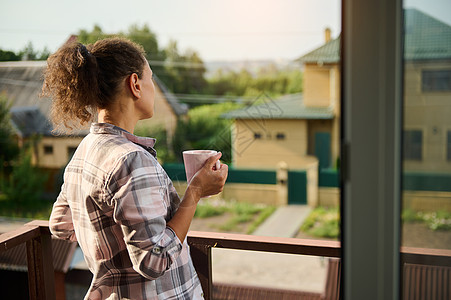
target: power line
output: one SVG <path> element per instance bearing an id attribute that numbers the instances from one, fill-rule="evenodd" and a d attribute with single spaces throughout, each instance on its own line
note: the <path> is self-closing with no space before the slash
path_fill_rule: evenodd
<path id="1" fill-rule="evenodd" d="M 287 31 L 275 31 L 271 32 L 257 31 L 242 32 L 244 31 L 234 32 L 177 32 L 161 32 L 159 33 L 153 32 L 149 34 L 142 32 L 133 33 L 133 35 L 144 36 L 149 36 L 155 34 L 156 36 L 161 35 L 189 36 L 205 36 L 209 37 L 214 36 L 264 36 L 287 35 L 316 35 L 324 33 L 322 30 L 289 30 Z M 68 30 L 64 31 L 60 30 L 41 29 L 31 28 L 0 28 L 0 33 L 11 33 L 15 34 L 19 33 L 23 33 L 30 34 L 28 33 L 43 34 L 67 34 Z M 102 32 L 102 34 L 109 35 L 114 35 L 121 34 L 121 32 L 112 33 Z M 130 32 L 124 31 L 125 35 Z"/>

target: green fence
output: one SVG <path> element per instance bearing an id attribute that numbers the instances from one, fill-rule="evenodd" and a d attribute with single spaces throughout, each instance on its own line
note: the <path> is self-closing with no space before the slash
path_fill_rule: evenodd
<path id="1" fill-rule="evenodd" d="M 235 169 L 229 167 L 227 183 L 236 183 L 259 184 L 275 184 L 277 183 L 275 170 L 266 170 L 244 169 Z M 186 181 L 186 176 L 184 166 L 183 164 L 165 164 L 164 167 L 169 177 L 174 181 Z"/>
<path id="2" fill-rule="evenodd" d="M 416 191 L 436 191 L 451 192 L 451 174 L 430 173 L 410 172 L 403 172 L 403 190 Z M 339 187 L 340 182 L 339 177 L 339 172 L 334 169 L 323 169 L 319 171 L 319 187 Z"/>
<path id="3" fill-rule="evenodd" d="M 425 173 L 420 173 L 408 172 L 403 174 L 403 189 L 414 191 L 442 191 L 451 192 L 451 174 Z M 276 170 L 271 170 L 239 169 L 229 168 L 227 183 L 265 184 L 277 184 Z M 290 170 L 288 173 L 288 196 L 290 204 L 303 204 L 307 202 L 307 178 L 305 170 Z M 321 169 L 318 175 L 319 187 L 339 187 L 340 183 L 339 172 L 335 169 Z M 174 181 L 187 181 L 183 164 L 165 164 L 164 168 L 169 176 Z"/>
<path id="4" fill-rule="evenodd" d="M 319 187 L 339 187 L 340 182 L 339 181 L 339 172 L 335 169 L 321 169 L 318 174 L 319 178 L 318 179 L 318 183 Z"/>
<path id="5" fill-rule="evenodd" d="M 403 190 L 418 191 L 436 191 L 451 192 L 451 174 L 427 173 L 405 172 L 403 175 Z"/>

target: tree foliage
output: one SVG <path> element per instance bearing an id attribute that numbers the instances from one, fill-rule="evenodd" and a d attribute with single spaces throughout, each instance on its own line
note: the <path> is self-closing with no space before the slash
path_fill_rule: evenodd
<path id="1" fill-rule="evenodd" d="M 173 142 L 174 151 L 180 163 L 182 160 L 181 154 L 183 150 L 198 149 L 207 149 L 220 151 L 223 155 L 221 160 L 227 163 L 231 163 L 231 153 L 232 149 L 231 138 L 231 127 L 233 121 L 219 117 L 224 113 L 241 107 L 241 105 L 235 103 L 227 102 L 225 103 L 199 106 L 192 109 L 188 112 L 188 118 L 185 120 L 179 120 Z"/>
<path id="2" fill-rule="evenodd" d="M 42 197 L 45 183 L 48 177 L 36 167 L 32 165 L 32 155 L 31 148 L 26 148 L 21 150 L 21 152 L 18 158 L 15 162 L 11 172 L 8 176 L 3 177 L 0 184 L 2 193 L 4 194 L 9 202 L 13 202 L 19 205 L 40 201 Z"/>
<path id="3" fill-rule="evenodd" d="M 47 47 L 40 51 L 35 50 L 34 46 L 33 46 L 32 42 L 28 42 L 24 48 L 18 52 L 16 53 L 12 51 L 4 50 L 0 49 L 0 61 L 18 61 L 22 60 L 29 61 L 41 60 L 45 60 L 49 57 L 50 53 L 50 52 Z"/>
<path id="4" fill-rule="evenodd" d="M 216 95 L 240 96 L 255 97 L 263 93 L 273 96 L 302 92 L 302 72 L 298 69 L 279 69 L 274 65 L 270 65 L 262 68 L 255 75 L 250 73 L 247 69 L 243 69 L 238 72 L 230 71 L 225 72 L 221 68 L 208 80 L 208 93 Z"/>
<path id="5" fill-rule="evenodd" d="M 46 180 L 46 176 L 39 170 L 32 165 L 31 158 L 32 157 L 31 148 L 26 145 L 23 149 L 19 150 L 17 143 L 14 137 L 10 119 L 9 109 L 10 107 L 5 96 L 0 96 L 0 186 L 0 193 L 4 194 L 9 202 L 18 202 L 23 203 L 31 201 L 39 200 L 42 195 L 43 185 Z"/>
<path id="6" fill-rule="evenodd" d="M 7 99 L 4 95 L 0 95 L 0 164 L 3 166 L 9 166 L 11 161 L 17 156 L 18 150 L 17 144 L 14 140 L 13 135 L 13 131 L 10 120 L 10 112 L 9 114 L 10 105 Z"/>
<path id="7" fill-rule="evenodd" d="M 0 61 L 20 61 L 21 59 L 20 55 L 17 54 L 12 51 L 4 50 L 0 49 Z"/>
<path id="8" fill-rule="evenodd" d="M 179 50 L 177 42 L 175 40 L 171 40 L 163 51 L 165 54 L 164 69 L 162 73 L 157 74 L 163 81 L 167 85 L 169 89 L 175 93 L 189 94 L 194 93 L 202 93 L 207 86 L 207 82 L 204 77 L 206 70 L 204 63 L 199 54 L 194 49 L 188 49 L 183 53 Z"/>

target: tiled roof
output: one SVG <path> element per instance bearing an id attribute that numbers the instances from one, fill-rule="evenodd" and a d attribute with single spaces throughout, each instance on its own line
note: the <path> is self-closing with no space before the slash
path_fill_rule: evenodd
<path id="1" fill-rule="evenodd" d="M 302 94 L 293 94 L 284 96 L 277 100 L 274 100 L 263 94 L 252 103 L 244 108 L 226 113 L 222 115 L 223 118 L 236 119 L 332 119 L 334 116 L 333 107 L 307 107 L 303 105 Z"/>
<path id="2" fill-rule="evenodd" d="M 444 59 L 451 59 L 451 26 L 432 17 L 416 9 L 405 9 L 405 43 L 404 47 L 405 59 L 410 60 Z"/>
<path id="3" fill-rule="evenodd" d="M 432 17 L 416 9 L 405 9 L 405 29 L 404 58 L 408 60 L 451 59 L 451 26 Z M 340 49 L 340 36 L 337 39 L 333 40 L 314 50 L 300 57 L 297 61 L 305 63 L 337 63 L 340 59 L 339 53 Z"/>
<path id="4" fill-rule="evenodd" d="M 49 121 L 47 117 L 42 114 L 38 107 L 13 107 L 10 111 L 12 124 L 17 134 L 21 137 L 28 137 L 34 134 L 37 134 L 45 136 L 52 136 L 52 126 Z"/>
<path id="5" fill-rule="evenodd" d="M 5 93 L 7 97 L 12 103 L 12 109 L 23 110 L 28 110 L 28 113 L 37 109 L 48 119 L 50 114 L 51 100 L 48 98 L 39 98 L 43 82 L 43 72 L 46 65 L 46 61 L 18 61 L 16 62 L 0 62 L 0 93 Z M 186 106 L 179 102 L 175 95 L 173 95 L 159 79 L 155 78 L 156 83 L 164 94 L 174 112 L 178 115 L 185 114 L 187 110 Z M 75 132 L 73 135 L 84 135 L 88 133 L 87 129 Z M 31 128 L 27 122 L 22 122 L 23 128 Z"/>
<path id="6" fill-rule="evenodd" d="M 297 61 L 305 63 L 335 63 L 339 62 L 340 58 L 339 52 L 340 46 L 340 37 L 335 39 L 328 42 L 322 46 L 300 57 Z"/>

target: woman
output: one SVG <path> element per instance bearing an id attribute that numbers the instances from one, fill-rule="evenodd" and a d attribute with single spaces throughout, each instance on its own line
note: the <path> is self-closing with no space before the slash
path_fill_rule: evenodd
<path id="1" fill-rule="evenodd" d="M 154 98 L 155 90 L 152 79 L 152 73 L 141 47 L 125 39 L 114 38 L 102 40 L 86 47 L 79 43 L 64 46 L 49 58 L 44 80 L 43 95 L 52 97 L 52 121 L 56 127 L 64 126 L 69 129 L 90 122 L 96 112 L 98 122 L 91 125 L 90 132 L 82 141 L 66 168 L 61 191 L 53 207 L 50 219 L 50 231 L 57 237 L 78 242 L 94 277 L 85 299 L 203 299 L 201 286 L 191 260 L 186 240 L 186 236 L 198 202 L 200 198 L 219 193 L 223 188 L 229 167 L 222 164 L 218 171 L 212 167 L 222 154 L 211 157 L 191 181 L 182 199 L 178 197 L 170 179 L 156 159 L 155 140 L 136 136 L 132 134 L 138 120 L 150 118 L 154 115 Z"/>

